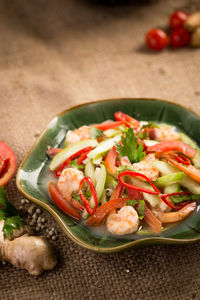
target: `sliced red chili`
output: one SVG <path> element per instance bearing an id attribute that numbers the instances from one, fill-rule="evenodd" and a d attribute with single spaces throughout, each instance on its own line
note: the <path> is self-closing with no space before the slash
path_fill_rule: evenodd
<path id="1" fill-rule="evenodd" d="M 90 147 L 86 147 L 84 152 L 83 152 L 77 160 L 77 162 L 79 165 L 83 163 L 82 162 L 86 159 L 88 154 L 93 148 L 90 146 Z M 86 149 L 87 148 L 87 151 Z"/>
<path id="2" fill-rule="evenodd" d="M 92 147 L 86 147 L 78 151 L 72 155 L 62 163 L 58 169 L 54 172 L 57 177 L 58 177 L 62 174 L 61 173 L 64 168 L 64 167 L 68 166 L 71 160 L 75 159 L 75 158 L 83 153 L 87 152 L 90 148 L 90 152 Z"/>
<path id="3" fill-rule="evenodd" d="M 176 210 L 179 210 L 189 203 L 189 201 L 187 201 L 183 203 L 182 203 L 178 206 L 173 205 L 167 198 L 172 197 L 170 196 L 181 195 L 190 195 L 186 192 L 176 192 L 178 193 L 173 193 L 160 195 L 161 200 L 167 205 L 172 208 Z"/>
<path id="4" fill-rule="evenodd" d="M 151 182 L 149 178 L 142 174 L 137 172 L 131 171 L 124 171 L 118 175 L 118 178 L 121 184 L 131 189 L 143 192 L 150 194 L 152 194 L 156 195 L 160 194 L 160 192 L 158 188 Z M 149 189 L 136 186 L 137 185 L 130 184 L 124 181 L 123 178 L 124 176 L 128 176 L 126 175 L 133 177 L 140 177 L 144 179 L 151 185 L 154 190 Z"/>
<path id="5" fill-rule="evenodd" d="M 97 194 L 91 179 L 90 177 L 84 177 L 81 181 L 79 187 L 79 194 L 82 201 L 87 211 L 90 215 L 94 213 L 97 208 L 98 204 L 98 201 Z M 91 195 L 94 199 L 95 207 L 92 209 L 88 200 L 83 193 L 82 188 L 82 187 L 85 183 L 86 181 L 89 185 L 89 187 Z"/>

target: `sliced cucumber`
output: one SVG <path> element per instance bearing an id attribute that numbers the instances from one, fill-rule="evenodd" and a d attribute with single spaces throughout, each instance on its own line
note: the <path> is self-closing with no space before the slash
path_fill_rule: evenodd
<path id="1" fill-rule="evenodd" d="M 54 157 L 50 164 L 50 170 L 53 171 L 57 169 L 64 161 L 77 152 L 86 147 L 92 146 L 90 147 L 95 147 L 99 144 L 98 143 L 95 139 L 91 139 L 89 140 L 85 140 L 71 145 L 66 148 L 65 148 Z M 93 151 L 92 149 L 91 153 Z"/>
<path id="2" fill-rule="evenodd" d="M 184 172 L 176 172 L 174 173 L 173 173 L 166 175 L 163 176 L 158 178 L 155 183 L 159 187 L 163 187 L 179 182 L 183 179 L 184 175 L 185 175 Z"/>
<path id="3" fill-rule="evenodd" d="M 180 184 L 179 183 L 175 183 L 170 185 L 169 185 L 164 188 L 164 193 L 167 194 L 176 193 L 180 191 Z"/>
<path id="4" fill-rule="evenodd" d="M 156 195 L 145 193 L 143 193 L 144 199 L 150 203 L 152 207 L 154 207 L 158 205 L 160 201 L 158 196 Z M 153 189 L 149 183 L 139 180 L 135 178 L 131 178 L 131 182 L 135 185 L 142 188 L 147 188 L 153 190 Z"/>
<path id="5" fill-rule="evenodd" d="M 101 163 L 100 168 L 96 168 L 95 171 L 96 189 L 96 191 L 98 200 L 99 202 L 102 196 L 102 194 L 104 190 L 106 179 L 106 170 L 104 165 L 102 164 Z"/>
<path id="6" fill-rule="evenodd" d="M 102 205 L 107 202 L 106 193 L 106 192 L 104 188 L 102 195 L 102 196 L 100 200 L 100 201 Z"/>
<path id="7" fill-rule="evenodd" d="M 114 188 L 115 189 L 118 183 L 118 181 L 110 175 L 107 174 L 106 179 L 106 183 L 105 184 L 106 188 Z"/>
<path id="8" fill-rule="evenodd" d="M 96 184 L 95 175 L 95 168 L 92 162 L 90 161 L 92 160 L 88 160 L 88 162 L 86 163 L 84 172 L 86 177 L 90 177 L 94 185 Z"/>
<path id="9" fill-rule="evenodd" d="M 186 175 L 185 175 L 183 179 L 181 181 L 181 185 L 187 188 L 191 193 L 196 194 L 200 194 L 200 184 L 192 179 Z"/>
<path id="10" fill-rule="evenodd" d="M 185 187 L 191 192 L 194 194 L 200 194 L 200 184 L 195 181 L 188 176 L 186 175 L 185 174 L 183 178 L 180 182 L 181 185 Z M 156 161 L 152 162 L 152 165 L 156 167 L 162 175 L 167 175 L 178 171 L 178 169 L 172 166 L 171 166 L 167 163 L 160 161 Z"/>
<path id="11" fill-rule="evenodd" d="M 100 143 L 96 148 L 89 152 L 88 157 L 91 159 L 95 159 L 102 155 L 109 150 L 115 145 L 115 142 L 119 142 L 121 139 L 121 135 L 119 135 L 107 140 Z"/>
<path id="12" fill-rule="evenodd" d="M 97 165 L 101 164 L 103 158 L 104 157 L 100 156 L 95 159 L 93 159 L 93 163 Z"/>
<path id="13" fill-rule="evenodd" d="M 104 130 L 104 135 L 109 138 L 111 138 L 115 136 L 120 134 L 121 132 L 121 130 L 117 129 L 109 129 L 105 131 Z"/>

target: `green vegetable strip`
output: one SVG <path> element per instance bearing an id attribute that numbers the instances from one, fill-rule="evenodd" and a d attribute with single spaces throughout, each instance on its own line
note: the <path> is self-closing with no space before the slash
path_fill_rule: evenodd
<path id="1" fill-rule="evenodd" d="M 185 172 L 177 172 L 175 173 L 174 173 L 166 175 L 163 176 L 158 178 L 155 183 L 158 187 L 164 187 L 171 184 L 178 182 L 180 182 L 183 178 L 185 174 L 183 173 Z"/>

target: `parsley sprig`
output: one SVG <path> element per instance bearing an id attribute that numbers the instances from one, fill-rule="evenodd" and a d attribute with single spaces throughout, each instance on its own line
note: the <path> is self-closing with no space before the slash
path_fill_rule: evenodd
<path id="1" fill-rule="evenodd" d="M 0 202 L 1 206 L 0 211 L 0 222 L 1 220 L 5 220 L 5 222 L 3 227 L 3 231 L 6 237 L 10 236 L 10 235 L 13 231 L 13 230 L 23 226 L 23 219 L 18 215 L 18 211 L 17 210 L 13 205 L 7 198 L 5 190 L 3 186 L 1 186 L 0 191 Z"/>
<path id="2" fill-rule="evenodd" d="M 122 146 L 120 143 L 116 143 L 117 152 L 121 155 L 119 156 L 128 156 L 129 159 L 131 163 L 134 163 L 139 162 L 144 158 L 145 154 L 145 152 L 143 152 L 143 146 L 141 142 L 138 147 L 138 144 L 137 139 L 132 128 L 129 128 L 125 133 L 125 137 L 123 136 L 122 135 L 121 140 Z"/>

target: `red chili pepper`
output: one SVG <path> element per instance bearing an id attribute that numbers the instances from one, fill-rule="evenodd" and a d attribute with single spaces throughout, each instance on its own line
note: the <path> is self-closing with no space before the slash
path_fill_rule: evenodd
<path id="1" fill-rule="evenodd" d="M 82 201 L 88 213 L 89 214 L 91 215 L 96 211 L 98 204 L 97 194 L 91 179 L 90 177 L 84 177 L 81 181 L 79 187 L 79 194 Z M 82 189 L 82 187 L 85 182 L 87 182 L 89 185 L 90 190 L 91 194 L 91 196 L 93 196 L 95 204 L 95 205 L 94 209 L 92 209 L 89 202 L 84 195 Z"/>
<path id="2" fill-rule="evenodd" d="M 152 194 L 156 195 L 160 194 L 160 192 L 158 188 L 151 182 L 149 178 L 142 174 L 137 172 L 131 171 L 124 171 L 118 175 L 118 178 L 121 184 L 131 189 L 143 192 L 150 194 Z M 124 175 L 125 177 L 126 175 L 134 177 L 141 177 L 145 179 L 151 185 L 154 190 L 154 191 L 150 189 L 144 188 L 139 187 L 132 184 L 126 183 L 123 179 Z"/>
<path id="3" fill-rule="evenodd" d="M 140 126 L 140 122 L 127 114 L 126 114 L 122 112 L 118 111 L 119 112 L 115 112 L 114 114 L 116 121 L 123 121 L 127 127 L 130 127 L 130 125 L 135 129 L 136 129 Z"/>
<path id="4" fill-rule="evenodd" d="M 185 155 L 177 154 L 178 155 L 174 157 L 178 162 L 186 165 L 190 165 L 191 163 L 191 161 L 189 160 L 190 159 L 184 156 Z"/>
<path id="5" fill-rule="evenodd" d="M 60 167 L 54 172 L 57 177 L 59 177 L 60 176 L 62 171 L 64 168 L 65 167 L 69 164 L 71 160 L 75 159 L 75 158 L 83 153 L 87 152 L 90 148 L 90 152 L 92 147 L 86 147 L 78 151 L 72 155 L 60 165 Z"/>
<path id="6" fill-rule="evenodd" d="M 88 154 L 93 148 L 90 146 L 90 147 L 86 147 L 84 152 L 83 152 L 77 160 L 77 162 L 79 165 L 86 159 Z M 87 151 L 86 149 L 87 148 Z"/>
<path id="7" fill-rule="evenodd" d="M 177 195 L 190 195 L 186 192 L 179 192 L 175 193 L 167 194 L 160 195 L 161 200 L 164 202 L 165 202 L 165 204 L 176 210 L 179 210 L 189 203 L 189 201 L 187 201 L 183 203 L 182 203 L 178 206 L 176 206 L 169 202 L 167 199 L 169 197 Z"/>

